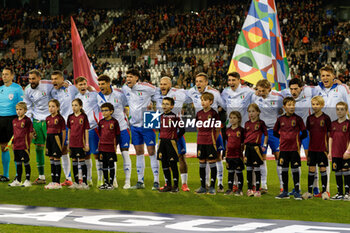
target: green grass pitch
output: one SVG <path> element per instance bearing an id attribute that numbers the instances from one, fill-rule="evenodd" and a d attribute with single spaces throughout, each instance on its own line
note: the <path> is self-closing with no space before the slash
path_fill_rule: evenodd
<path id="1" fill-rule="evenodd" d="M 89 190 L 70 190 L 64 187 L 60 190 L 45 190 L 43 186 L 34 186 L 29 188 L 15 187 L 8 187 L 6 182 L 0 184 L 1 204 L 11 204 L 76 208 L 109 209 L 137 211 L 146 211 L 164 213 L 209 216 L 235 217 L 265 219 L 275 219 L 332 222 L 339 223 L 350 223 L 350 202 L 336 201 L 324 201 L 319 198 L 315 198 L 310 200 L 296 201 L 292 198 L 288 200 L 276 200 L 275 196 L 279 193 L 279 186 L 276 171 L 276 163 L 268 160 L 268 184 L 269 192 L 260 198 L 227 196 L 222 194 L 210 195 L 198 195 L 193 192 L 200 186 L 198 159 L 188 157 L 187 162 L 189 171 L 188 182 L 191 192 L 167 193 L 159 193 L 151 190 L 153 179 L 149 158 L 146 157 L 145 181 L 146 189 L 142 190 L 123 190 L 124 180 L 122 157 L 118 155 L 118 162 L 117 177 L 120 188 L 110 191 L 100 191 L 95 186 Z M 0 232 L 17 232 L 21 231 L 38 232 L 38 227 L 11 225 L 0 225 Z M 302 167 L 301 190 L 306 192 L 307 184 L 307 167 L 304 161 Z M 32 147 L 31 159 L 32 171 L 31 181 L 37 177 L 37 171 L 35 163 L 35 151 Z M 135 156 L 131 156 L 133 167 L 131 183 L 135 184 L 137 180 L 135 161 Z M 45 160 L 45 172 L 47 180 L 51 182 L 49 160 Z M 334 173 L 331 173 L 331 195 L 336 192 Z M 187 133 L 186 142 L 196 142 L 194 133 Z M 71 229 L 49 228 L 54 232 L 72 232 Z M 11 163 L 11 181 L 15 175 L 14 162 Z M 93 180 L 96 185 L 96 173 L 93 159 Z M 224 169 L 224 184 L 227 185 L 227 170 Z M 292 190 L 292 180 L 290 176 L 289 186 Z M 245 173 L 244 192 L 247 188 Z M 165 184 L 161 173 L 161 185 Z"/>

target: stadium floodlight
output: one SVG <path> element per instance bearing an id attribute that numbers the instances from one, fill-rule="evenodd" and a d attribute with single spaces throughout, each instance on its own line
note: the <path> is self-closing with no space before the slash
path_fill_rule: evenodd
<path id="1" fill-rule="evenodd" d="M 43 13 L 39 10 L 38 13 L 40 15 Z"/>

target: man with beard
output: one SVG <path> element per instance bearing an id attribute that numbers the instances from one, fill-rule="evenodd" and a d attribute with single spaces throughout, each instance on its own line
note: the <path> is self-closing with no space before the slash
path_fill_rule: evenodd
<path id="1" fill-rule="evenodd" d="M 36 157 L 37 165 L 39 176 L 32 184 L 45 184 L 46 182 L 44 172 L 44 165 L 45 167 L 44 158 L 44 151 L 46 139 L 46 117 L 50 114 L 48 108 L 48 103 L 51 98 L 51 92 L 53 87 L 50 81 L 45 80 L 41 80 L 41 74 L 38 70 L 34 69 L 29 72 L 29 85 L 25 88 L 24 95 L 24 102 L 27 104 L 28 110 L 26 115 L 32 119 L 35 132 L 35 136 L 33 142 L 36 147 Z"/>
<path id="2" fill-rule="evenodd" d="M 165 97 L 169 97 L 174 99 L 174 107 L 171 112 L 175 113 L 178 117 L 181 117 L 181 111 L 184 103 L 186 99 L 186 94 L 185 90 L 173 88 L 171 79 L 166 76 L 160 79 L 160 88 L 157 88 L 156 93 L 156 106 L 157 110 L 162 111 L 162 102 Z M 188 175 L 187 171 L 188 171 L 187 165 L 185 157 L 186 153 L 186 144 L 184 136 L 183 136 L 177 140 L 177 145 L 179 157 L 180 169 L 182 185 L 182 190 L 186 192 L 190 191 L 187 184 Z"/>
<path id="3" fill-rule="evenodd" d="M 3 175 L 0 178 L 0 182 L 5 182 L 9 181 L 9 174 L 10 156 L 9 152 L 6 148 L 6 146 L 10 140 L 13 134 L 12 120 L 16 118 L 16 104 L 23 100 L 23 91 L 20 85 L 13 83 L 14 76 L 14 72 L 12 68 L 5 67 L 2 72 L 2 80 L 4 85 L 0 86 L 0 133 L 1 131 L 0 139 L 0 143 L 2 154 Z"/>

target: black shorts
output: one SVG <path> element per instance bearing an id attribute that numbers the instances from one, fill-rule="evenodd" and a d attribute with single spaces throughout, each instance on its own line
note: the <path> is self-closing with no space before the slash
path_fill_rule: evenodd
<path id="1" fill-rule="evenodd" d="M 244 170 L 244 165 L 243 158 L 227 158 L 226 156 L 226 164 L 227 170 L 236 170 L 240 171 Z"/>
<path id="2" fill-rule="evenodd" d="M 8 143 L 11 138 L 13 134 L 13 127 L 12 122 L 17 116 L 15 115 L 13 116 L 0 116 L 0 133 L 1 131 L 0 138 L 0 143 Z"/>
<path id="3" fill-rule="evenodd" d="M 246 166 L 249 167 L 258 167 L 263 164 L 263 157 L 261 147 L 257 144 L 246 144 L 245 153 L 245 155 L 247 159 Z"/>
<path id="4" fill-rule="evenodd" d="M 85 151 L 84 152 L 83 148 L 69 148 L 70 150 L 70 157 L 73 159 L 84 159 L 87 155 Z"/>
<path id="5" fill-rule="evenodd" d="M 29 153 L 25 150 L 14 150 L 14 161 L 17 162 L 23 162 L 25 163 L 29 162 L 30 158 L 29 157 Z"/>
<path id="6" fill-rule="evenodd" d="M 284 168 L 289 168 L 289 163 L 291 164 L 291 168 L 297 168 L 301 166 L 301 161 L 300 154 L 296 151 L 280 151 L 278 163 L 278 166 L 280 166 Z"/>
<path id="7" fill-rule="evenodd" d="M 59 158 L 62 156 L 62 147 L 61 149 L 62 143 L 62 134 L 47 134 L 46 149 L 46 156 L 52 157 Z"/>
<path id="8" fill-rule="evenodd" d="M 308 156 L 307 165 L 310 166 L 316 166 L 316 164 L 320 167 L 327 167 L 328 165 L 328 158 L 326 152 L 318 152 L 310 151 L 308 152 Z"/>
<path id="9" fill-rule="evenodd" d="M 349 169 L 350 165 L 350 159 L 348 159 L 344 160 L 343 158 L 339 158 L 333 157 L 332 160 L 332 170 L 338 172 L 336 171 L 341 171 L 343 169 Z"/>
<path id="10" fill-rule="evenodd" d="M 215 146 L 213 145 L 204 145 L 198 144 L 197 147 L 197 158 L 200 160 L 216 160 L 217 158 L 217 150 Z"/>
<path id="11" fill-rule="evenodd" d="M 99 151 L 99 161 L 102 162 L 107 162 L 111 160 L 114 162 L 117 162 L 117 156 L 116 152 L 105 152 Z"/>
<path id="12" fill-rule="evenodd" d="M 165 163 L 176 161 L 174 162 L 178 162 L 178 153 L 177 144 L 176 140 L 166 139 L 160 139 L 160 141 L 157 154 L 157 159 L 162 161 L 162 163 L 167 162 Z"/>

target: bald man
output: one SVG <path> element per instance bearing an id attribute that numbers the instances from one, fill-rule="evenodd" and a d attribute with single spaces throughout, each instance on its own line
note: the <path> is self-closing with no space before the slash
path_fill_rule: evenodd
<path id="1" fill-rule="evenodd" d="M 172 87 L 172 80 L 166 76 L 160 79 L 160 87 L 156 91 L 156 106 L 157 110 L 162 111 L 162 102 L 163 98 L 168 97 L 173 98 L 175 103 L 172 112 L 174 112 L 177 116 L 181 117 L 181 111 L 184 103 L 186 99 L 186 93 L 184 89 L 177 89 Z M 188 172 L 187 164 L 185 159 L 186 151 L 186 144 L 185 139 L 182 135 L 182 137 L 178 139 L 177 144 L 179 155 L 180 169 L 182 184 L 182 191 L 186 192 L 190 191 L 187 184 L 188 176 L 187 170 Z"/>

